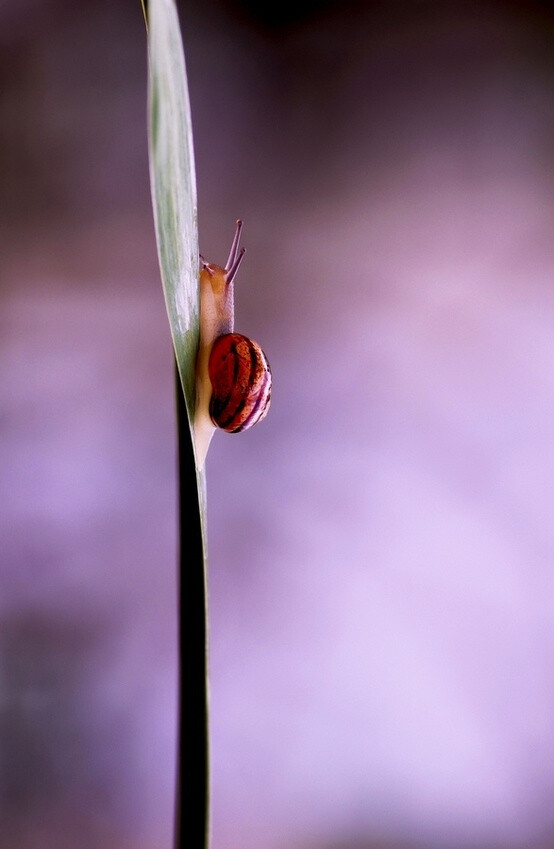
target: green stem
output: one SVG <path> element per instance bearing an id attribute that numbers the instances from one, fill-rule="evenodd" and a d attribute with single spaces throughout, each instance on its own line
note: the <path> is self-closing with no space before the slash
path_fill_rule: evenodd
<path id="1" fill-rule="evenodd" d="M 179 711 L 177 778 L 174 849 L 207 849 L 209 840 L 208 757 L 206 588 L 201 520 L 194 455 L 184 395 L 177 368 L 175 368 L 177 404 L 179 489 L 179 600 Z"/>

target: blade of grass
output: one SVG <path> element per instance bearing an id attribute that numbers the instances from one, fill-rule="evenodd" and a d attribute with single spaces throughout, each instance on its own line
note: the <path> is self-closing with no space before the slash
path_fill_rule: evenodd
<path id="1" fill-rule="evenodd" d="M 207 849 L 209 838 L 207 680 L 206 549 L 205 477 L 196 462 L 192 429 L 195 400 L 195 366 L 199 335 L 199 300 L 196 189 L 190 108 L 184 57 L 177 12 L 173 0 L 148 0 L 149 91 L 149 147 L 151 187 L 159 262 L 176 361 L 177 424 L 179 454 L 179 522 L 180 544 L 179 595 L 179 714 L 177 779 L 174 849 Z"/>
<path id="2" fill-rule="evenodd" d="M 148 11 L 150 73 L 149 102 L 149 131 L 150 173 L 155 224 L 161 273 L 169 321 L 189 419 L 193 419 L 195 400 L 195 364 L 199 335 L 199 269 L 196 186 L 191 117 L 183 49 L 176 9 L 173 0 L 150 0 Z"/>
<path id="3" fill-rule="evenodd" d="M 198 490 L 190 485 L 196 474 L 191 434 L 185 398 L 179 373 L 176 366 L 177 425 L 179 452 L 179 523 L 181 539 L 180 546 L 180 598 L 179 625 L 180 665 L 178 755 L 174 849 L 207 849 L 209 841 L 209 800 L 207 686 L 207 651 L 206 594 L 200 500 Z"/>

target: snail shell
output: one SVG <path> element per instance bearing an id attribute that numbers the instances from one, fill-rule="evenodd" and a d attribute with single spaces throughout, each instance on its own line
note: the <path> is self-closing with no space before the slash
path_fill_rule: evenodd
<path id="1" fill-rule="evenodd" d="M 269 409 L 272 383 L 270 366 L 264 352 L 258 344 L 244 335 L 235 332 L 222 335 L 215 340 L 210 355 L 208 368 L 212 391 L 209 409 L 210 418 L 216 426 L 230 433 L 237 433 L 249 428 L 264 418 Z"/>

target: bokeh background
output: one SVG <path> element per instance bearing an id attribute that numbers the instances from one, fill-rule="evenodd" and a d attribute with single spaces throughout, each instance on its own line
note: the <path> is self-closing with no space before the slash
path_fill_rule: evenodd
<path id="1" fill-rule="evenodd" d="M 225 260 L 237 216 L 244 218 L 248 253 L 237 282 L 237 329 L 261 341 L 272 363 L 275 384 L 272 411 L 264 424 L 240 438 L 217 434 L 208 457 L 213 791 L 213 849 L 551 849 L 554 845 L 554 434 L 554 10 L 547 2 L 297 2 L 290 10 L 275 2 L 192 0 L 180 7 L 190 80 L 198 176 L 201 252 L 214 261 Z M 2 411 L 1 419 L 0 846 L 4 849 L 171 849 L 175 738 L 176 602 L 175 438 L 172 357 L 155 252 L 147 169 L 145 37 L 139 2 L 22 0 L 0 6 L 1 156 L 0 260 Z"/>

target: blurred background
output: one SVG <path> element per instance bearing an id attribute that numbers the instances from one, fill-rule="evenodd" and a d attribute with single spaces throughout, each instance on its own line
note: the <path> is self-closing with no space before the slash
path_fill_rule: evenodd
<path id="1" fill-rule="evenodd" d="M 291 7 L 253 0 L 194 0 L 180 5 L 191 92 L 197 164 L 201 252 L 213 261 L 224 262 L 239 215 L 248 252 L 237 282 L 237 328 L 263 344 L 275 374 L 272 410 L 264 424 L 240 437 L 216 434 L 208 457 L 213 795 L 213 849 L 551 849 L 554 845 L 554 383 L 554 8 L 548 2 L 346 2 L 302 0 Z M 146 136 L 146 44 L 139 2 L 22 0 L 0 6 L 1 372 L 0 813 L 1 849 L 171 849 L 175 737 L 176 624 L 175 620 L 176 496 L 172 351 L 157 265 L 149 191 Z"/>

